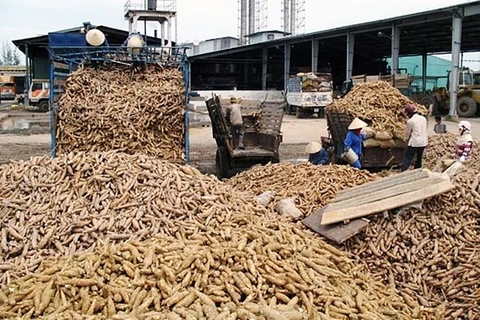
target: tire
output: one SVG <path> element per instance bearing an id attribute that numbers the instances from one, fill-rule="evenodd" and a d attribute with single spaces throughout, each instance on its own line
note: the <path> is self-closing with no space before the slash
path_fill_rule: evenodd
<path id="1" fill-rule="evenodd" d="M 433 105 L 432 112 L 433 115 L 441 115 L 441 111 L 439 109 L 438 103 L 434 96 L 426 96 L 422 98 L 419 103 L 423 105 L 428 109 L 430 108 L 430 105 Z"/>
<path id="2" fill-rule="evenodd" d="M 304 115 L 302 110 L 300 109 L 302 108 L 297 107 L 296 110 L 296 118 L 303 118 L 303 114 Z"/>
<path id="3" fill-rule="evenodd" d="M 325 108 L 320 108 L 319 112 L 318 113 L 318 118 L 325 118 Z"/>
<path id="4" fill-rule="evenodd" d="M 272 163 L 280 163 L 280 156 L 278 153 L 272 157 L 271 162 Z"/>
<path id="5" fill-rule="evenodd" d="M 474 99 L 470 97 L 462 97 L 458 99 L 457 104 L 457 113 L 459 117 L 474 117 L 477 111 L 477 105 Z"/>
<path id="6" fill-rule="evenodd" d="M 40 102 L 38 106 L 40 112 L 45 112 L 49 111 L 49 105 L 48 101 L 44 100 Z"/>
<path id="7" fill-rule="evenodd" d="M 227 149 L 224 147 L 218 147 L 216 153 L 215 164 L 216 162 L 216 174 L 218 178 L 229 178 L 230 176 L 230 161 Z"/>
<path id="8" fill-rule="evenodd" d="M 296 108 L 293 106 L 289 104 L 287 104 L 287 113 L 288 115 L 292 115 L 295 114 Z"/>

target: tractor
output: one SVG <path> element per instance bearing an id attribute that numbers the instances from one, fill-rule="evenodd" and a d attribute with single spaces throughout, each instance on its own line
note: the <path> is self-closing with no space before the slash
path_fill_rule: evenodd
<path id="1" fill-rule="evenodd" d="M 459 82 L 457 94 L 457 113 L 459 117 L 473 117 L 480 114 L 480 72 L 476 72 L 466 69 L 459 70 Z M 446 87 L 434 88 L 432 92 L 432 95 L 423 97 L 420 102 L 428 108 L 432 106 L 432 113 L 435 115 L 447 114 L 450 107 L 450 92 L 448 91 L 450 79 L 450 70 L 448 74 Z"/>

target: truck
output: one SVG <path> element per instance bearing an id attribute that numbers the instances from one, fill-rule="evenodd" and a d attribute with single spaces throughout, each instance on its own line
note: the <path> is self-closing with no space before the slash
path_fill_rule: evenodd
<path id="1" fill-rule="evenodd" d="M 9 76 L 1 75 L 0 78 L 0 100 L 7 99 L 15 100 L 16 96 L 16 88 L 13 76 Z"/>
<path id="2" fill-rule="evenodd" d="M 245 149 L 233 149 L 234 142 L 225 118 L 220 98 L 216 95 L 212 93 L 212 98 L 208 99 L 206 103 L 212 126 L 212 133 L 217 145 L 215 161 L 216 169 L 216 175 L 220 178 L 229 178 L 237 173 L 247 169 L 256 164 L 278 163 L 280 161 L 279 152 L 279 146 L 282 141 L 282 134 L 280 130 L 283 116 L 285 100 L 270 100 L 266 99 L 258 105 L 249 108 L 242 105 L 242 117 L 244 125 L 244 145 Z"/>
<path id="3" fill-rule="evenodd" d="M 305 116 L 311 116 L 315 114 L 320 118 L 323 118 L 325 113 L 325 107 L 333 101 L 333 90 L 332 73 L 324 73 L 313 72 L 309 73 L 299 73 L 293 76 L 290 76 L 287 82 L 286 99 L 286 114 L 296 114 L 297 119 Z"/>
<path id="4" fill-rule="evenodd" d="M 50 85 L 49 79 L 33 79 L 28 92 L 28 102 L 30 106 L 34 106 L 38 107 L 39 111 L 43 112 L 47 112 L 49 109 Z"/>
<path id="5" fill-rule="evenodd" d="M 480 71 L 475 72 L 466 68 L 459 70 L 459 76 L 458 74 L 459 83 L 457 93 L 457 105 L 456 110 L 459 117 L 469 117 L 480 116 Z M 424 97 L 420 101 L 420 103 L 431 109 L 433 114 L 438 115 L 448 113 L 450 108 L 450 93 L 448 90 L 451 79 L 451 71 L 447 71 L 447 82 L 446 87 L 437 87 L 432 90 L 432 94 Z"/>

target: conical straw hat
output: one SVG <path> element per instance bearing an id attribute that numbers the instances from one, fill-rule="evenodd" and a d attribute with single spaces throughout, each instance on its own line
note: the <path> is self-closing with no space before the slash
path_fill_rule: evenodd
<path id="1" fill-rule="evenodd" d="M 314 141 L 307 144 L 307 146 L 305 148 L 305 152 L 309 154 L 313 154 L 316 153 L 321 150 L 322 146 L 319 142 Z"/>
<path id="2" fill-rule="evenodd" d="M 86 35 L 86 39 L 87 43 L 93 46 L 98 46 L 102 45 L 105 41 L 105 36 L 102 31 L 101 31 L 97 29 L 91 29 L 93 30 L 89 30 Z"/>
<path id="3" fill-rule="evenodd" d="M 355 118 L 351 123 L 348 128 L 348 130 L 354 130 L 363 128 L 368 126 L 368 124 L 358 118 Z"/>
<path id="4" fill-rule="evenodd" d="M 127 43 L 127 47 L 130 48 L 139 48 L 143 47 L 144 43 L 143 40 L 140 36 L 136 35 L 128 39 Z"/>

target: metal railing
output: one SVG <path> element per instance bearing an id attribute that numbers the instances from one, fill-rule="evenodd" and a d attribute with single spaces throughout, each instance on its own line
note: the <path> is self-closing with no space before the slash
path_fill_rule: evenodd
<path id="1" fill-rule="evenodd" d="M 159 11 L 176 12 L 176 0 L 128 0 L 124 6 L 124 15 L 130 11 L 138 11 L 142 10 L 149 11 Z"/>
<path id="2" fill-rule="evenodd" d="M 67 63 L 72 63 L 76 65 L 84 63 L 129 64 L 138 62 L 149 63 L 158 63 L 163 65 L 176 66 L 180 66 L 186 63 L 187 59 L 186 52 L 187 48 L 181 47 L 146 46 L 137 48 L 127 48 L 126 46 L 78 47 L 54 47 L 50 46 L 49 50 L 52 61 L 57 61 Z"/>

